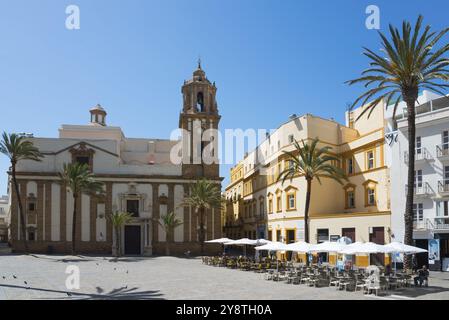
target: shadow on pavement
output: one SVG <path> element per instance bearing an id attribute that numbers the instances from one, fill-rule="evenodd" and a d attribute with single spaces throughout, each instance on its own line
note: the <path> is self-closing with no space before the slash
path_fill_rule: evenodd
<path id="1" fill-rule="evenodd" d="M 59 293 L 66 295 L 66 297 L 50 298 L 48 299 L 53 300 L 66 299 L 89 300 L 165 300 L 161 297 L 164 295 L 157 290 L 137 291 L 138 287 L 129 288 L 125 287 L 117 288 L 105 293 L 101 293 L 103 289 L 99 287 L 96 288 L 98 294 L 92 293 L 83 293 L 71 291 L 64 291 L 40 288 L 29 287 L 18 285 L 14 285 L 0 284 L 0 287 L 22 289 L 38 291 L 44 292 Z"/>
<path id="2" fill-rule="evenodd" d="M 449 292 L 449 288 L 446 288 L 438 286 L 431 286 L 427 287 L 415 287 L 399 290 L 397 292 L 398 295 L 401 295 L 405 297 L 415 298 L 426 295 L 430 294 L 434 294 L 444 292 Z"/>

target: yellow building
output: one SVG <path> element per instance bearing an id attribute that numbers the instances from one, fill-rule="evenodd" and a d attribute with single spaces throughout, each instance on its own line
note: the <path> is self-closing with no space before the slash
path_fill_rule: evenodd
<path id="1" fill-rule="evenodd" d="M 247 187 L 244 183 L 244 173 L 243 164 L 239 163 L 235 167 L 231 168 L 230 184 L 226 188 L 225 192 L 226 204 L 223 214 L 223 230 L 227 237 L 235 239 L 245 237 L 254 239 L 259 238 L 265 238 L 266 233 L 258 234 L 256 230 L 260 229 L 265 230 L 266 219 L 264 213 L 260 214 L 256 210 L 256 204 L 250 200 L 244 200 L 243 196 L 246 192 Z"/>
<path id="2" fill-rule="evenodd" d="M 294 151 L 294 140 L 309 140 L 319 137 L 319 147 L 326 145 L 332 147 L 331 152 L 336 154 L 340 160 L 338 164 L 347 173 L 349 181 L 342 185 L 330 179 L 322 179 L 322 184 L 315 180 L 312 184 L 312 194 L 309 215 L 309 225 L 310 243 L 317 243 L 329 240 L 335 240 L 344 235 L 355 241 L 371 241 L 382 244 L 390 242 L 390 233 L 389 171 L 385 164 L 384 153 L 385 144 L 384 137 L 384 112 L 382 107 L 376 107 L 368 119 L 366 115 L 355 121 L 364 107 L 346 113 L 346 126 L 333 121 L 308 114 L 301 116 L 292 116 L 255 149 L 250 153 L 231 170 L 231 182 L 225 192 L 226 198 L 230 200 L 225 215 L 234 217 L 234 221 L 241 224 L 242 230 L 251 230 L 245 223 L 252 222 L 252 230 L 256 230 L 265 225 L 249 219 L 258 215 L 262 222 L 266 218 L 266 239 L 288 243 L 304 240 L 304 214 L 306 191 L 306 182 L 303 176 L 299 176 L 282 184 L 276 177 L 290 162 L 284 151 Z M 225 227 L 225 235 L 230 236 Z"/>

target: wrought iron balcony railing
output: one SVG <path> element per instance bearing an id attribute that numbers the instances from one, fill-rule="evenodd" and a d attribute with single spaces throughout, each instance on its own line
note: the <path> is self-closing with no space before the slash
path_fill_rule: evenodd
<path id="1" fill-rule="evenodd" d="M 449 144 L 441 144 L 436 146 L 436 154 L 438 158 L 449 157 Z"/>
<path id="2" fill-rule="evenodd" d="M 427 160 L 431 160 L 432 158 L 431 153 L 424 147 L 420 147 L 422 148 L 416 148 L 415 151 L 415 163 L 416 161 Z M 408 151 L 405 151 L 404 154 L 404 161 L 407 165 L 409 162 L 409 155 Z"/>

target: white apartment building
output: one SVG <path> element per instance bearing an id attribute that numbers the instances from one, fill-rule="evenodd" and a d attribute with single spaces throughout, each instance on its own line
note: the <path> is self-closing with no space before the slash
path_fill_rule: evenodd
<path id="1" fill-rule="evenodd" d="M 8 219 L 9 210 L 10 206 L 8 196 L 1 196 L 0 199 L 0 243 L 5 242 L 7 242 L 8 238 L 8 227 L 7 229 L 8 223 L 7 221 Z"/>
<path id="2" fill-rule="evenodd" d="M 436 95 L 424 90 L 419 97 L 416 107 L 416 135 L 415 168 L 414 217 L 414 228 L 413 237 L 416 245 L 429 250 L 429 255 L 418 255 L 418 265 L 428 264 L 431 270 L 442 270 L 449 271 L 449 98 Z M 391 218 L 392 238 L 397 241 L 404 241 L 404 216 L 406 197 L 406 192 L 408 161 L 408 148 L 406 106 L 403 101 L 397 108 L 396 122 L 393 118 L 393 106 L 387 107 L 386 114 L 386 123 L 387 157 L 388 165 L 391 169 L 391 206 L 392 214 Z"/>

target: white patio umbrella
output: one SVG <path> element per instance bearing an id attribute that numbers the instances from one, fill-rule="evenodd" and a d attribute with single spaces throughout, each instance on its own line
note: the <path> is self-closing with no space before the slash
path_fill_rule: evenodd
<path id="1" fill-rule="evenodd" d="M 326 253 L 333 252 L 339 252 L 347 245 L 345 244 L 334 242 L 326 241 L 319 244 L 313 245 L 312 245 L 309 251 L 310 252 L 318 252 L 316 253 L 323 252 L 328 252 Z"/>
<path id="2" fill-rule="evenodd" d="M 387 248 L 383 245 L 376 244 L 371 242 L 361 243 L 357 243 L 357 242 L 352 245 L 353 246 L 350 245 L 349 244 L 347 248 L 341 250 L 340 253 L 347 254 L 367 254 L 369 255 L 375 253 L 388 253 L 392 252 L 391 249 Z M 370 264 L 370 256 L 368 256 L 369 258 L 369 266 Z"/>
<path id="3" fill-rule="evenodd" d="M 322 252 L 329 253 L 333 252 L 337 253 L 341 251 L 347 245 L 343 243 L 334 242 L 328 241 L 326 241 L 319 244 L 314 245 L 310 248 L 309 252 L 322 253 Z"/>
<path id="4" fill-rule="evenodd" d="M 421 253 L 428 252 L 427 250 L 420 248 L 404 244 L 400 242 L 393 242 L 383 246 L 391 251 L 390 252 L 398 253 L 411 254 Z"/>
<path id="5" fill-rule="evenodd" d="M 257 243 L 258 240 L 254 240 L 247 238 L 243 238 L 241 239 L 235 240 L 224 243 L 225 246 L 231 245 L 235 245 L 244 246 L 244 254 L 246 257 L 246 246 L 249 245 L 257 245 L 258 241 Z"/>
<path id="6" fill-rule="evenodd" d="M 256 250 L 275 251 L 288 251 L 289 249 L 288 245 L 280 242 L 271 242 L 264 245 L 255 247 Z"/>
<path id="7" fill-rule="evenodd" d="M 360 246 L 364 243 L 361 242 L 353 242 L 355 243 L 351 243 L 343 247 L 343 249 L 338 253 L 346 255 L 352 255 L 350 256 L 356 255 L 357 252 L 359 247 Z M 356 264 L 355 263 L 355 259 L 353 262 L 352 260 L 352 265 Z"/>
<path id="8" fill-rule="evenodd" d="M 255 245 L 259 246 L 267 244 L 272 242 L 272 241 L 264 239 L 259 239 L 255 240 L 257 241 Z"/>
<path id="9" fill-rule="evenodd" d="M 212 243 L 223 244 L 229 242 L 234 241 L 234 240 L 227 238 L 221 238 L 217 239 L 205 241 L 205 243 Z"/>
<path id="10" fill-rule="evenodd" d="M 256 247 L 257 246 L 261 246 L 272 242 L 272 241 L 264 239 L 257 239 Z M 259 258 L 259 251 L 256 250 L 255 255 L 255 259 L 258 260 Z"/>
<path id="11" fill-rule="evenodd" d="M 221 238 L 217 239 L 205 241 L 205 243 L 218 244 L 222 244 L 223 246 L 223 253 L 224 251 L 224 244 L 227 242 L 233 241 L 232 239 L 226 238 Z"/>
<path id="12" fill-rule="evenodd" d="M 297 241 L 299 242 L 291 243 L 287 245 L 288 249 L 287 251 L 293 251 L 293 252 L 306 254 L 306 259 L 308 258 L 307 255 L 307 254 L 312 246 L 312 245 L 306 242 L 302 241 Z"/>
<path id="13" fill-rule="evenodd" d="M 271 242 L 264 245 L 255 247 L 255 250 L 260 251 L 260 250 L 271 251 L 288 251 L 288 245 L 285 244 L 280 242 Z M 278 270 L 278 261 L 276 258 L 277 268 Z"/>
<path id="14" fill-rule="evenodd" d="M 420 248 L 404 244 L 400 242 L 392 242 L 383 246 L 393 251 L 390 252 L 392 253 L 413 254 L 427 252 L 427 250 Z M 396 260 L 395 258 L 394 264 L 394 268 L 396 271 Z"/>
<path id="15" fill-rule="evenodd" d="M 257 244 L 257 240 L 253 240 L 248 238 L 241 238 L 243 239 L 234 240 L 228 241 L 230 242 L 225 242 L 224 245 L 255 245 Z"/>
<path id="16" fill-rule="evenodd" d="M 363 245 L 363 243 L 358 241 L 353 243 L 352 243 L 342 248 L 342 250 L 338 253 L 349 255 L 354 255 L 364 250 Z"/>
<path id="17" fill-rule="evenodd" d="M 308 253 L 313 245 L 310 244 L 306 242 L 300 241 L 293 243 L 287 245 L 288 248 L 287 251 L 290 251 L 302 253 Z"/>

